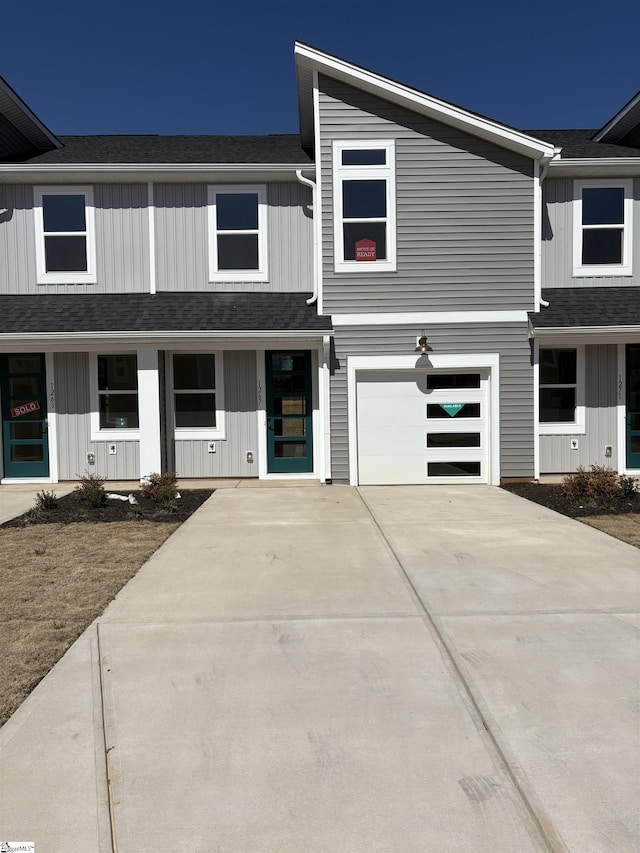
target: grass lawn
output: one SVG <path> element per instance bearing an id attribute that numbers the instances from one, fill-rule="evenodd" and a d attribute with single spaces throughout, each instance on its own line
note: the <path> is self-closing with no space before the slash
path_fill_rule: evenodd
<path id="1" fill-rule="evenodd" d="M 101 511 L 80 504 L 74 494 L 59 499 L 59 509 L 39 515 L 27 522 L 13 521 L 0 527 L 0 551 L 2 555 L 0 578 L 0 724 L 4 723 L 77 638 L 108 604 L 154 552 L 210 494 L 210 491 L 185 494 L 179 512 L 159 516 L 152 521 L 148 520 L 149 513 L 133 514 L 129 505 L 118 502 Z"/>

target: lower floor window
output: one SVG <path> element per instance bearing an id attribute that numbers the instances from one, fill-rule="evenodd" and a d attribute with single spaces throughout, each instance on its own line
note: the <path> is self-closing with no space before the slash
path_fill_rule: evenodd
<path id="1" fill-rule="evenodd" d="M 219 375 L 220 371 L 219 356 L 214 353 L 174 353 L 172 359 L 174 425 L 178 433 L 185 430 L 206 430 L 208 434 L 221 429 L 221 391 Z"/>
<path id="2" fill-rule="evenodd" d="M 139 429 L 138 400 L 137 361 L 136 354 L 113 354 L 97 356 L 98 379 L 98 409 L 100 430 L 124 429 Z"/>
<path id="3" fill-rule="evenodd" d="M 577 352 L 575 348 L 558 348 L 556 349 L 540 349 L 539 357 L 540 381 L 540 398 L 539 402 L 540 416 L 540 423 L 576 423 L 577 393 Z"/>

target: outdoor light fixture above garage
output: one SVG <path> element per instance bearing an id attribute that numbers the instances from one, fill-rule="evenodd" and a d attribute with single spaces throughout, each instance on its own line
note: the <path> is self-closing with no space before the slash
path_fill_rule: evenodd
<path id="1" fill-rule="evenodd" d="M 418 340 L 417 346 L 415 348 L 414 353 L 426 354 L 428 352 L 433 352 L 432 347 L 428 345 L 427 338 L 423 330 L 421 337 Z"/>

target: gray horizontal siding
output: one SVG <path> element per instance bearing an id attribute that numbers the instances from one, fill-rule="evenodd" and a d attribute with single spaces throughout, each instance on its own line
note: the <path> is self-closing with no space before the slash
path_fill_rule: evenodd
<path id="1" fill-rule="evenodd" d="M 444 325 L 430 326 L 428 333 L 429 343 L 437 354 L 465 354 L 500 353 L 500 461 L 501 477 L 532 477 L 534 472 L 533 389 L 533 373 L 526 324 L 502 324 L 498 325 L 471 324 L 462 326 Z M 331 381 L 331 425 L 332 477 L 337 480 L 349 478 L 348 441 L 347 361 L 349 356 L 406 355 L 413 351 L 419 330 L 412 326 L 343 328 L 336 331 L 335 340 L 336 369 Z"/>
<path id="2" fill-rule="evenodd" d="M 0 185 L 0 293 L 30 293 L 139 292 L 149 290 L 147 194 L 146 185 L 98 185 L 94 188 L 97 284 L 37 285 L 33 187 L 25 185 Z"/>
<path id="3" fill-rule="evenodd" d="M 224 354 L 224 370 L 226 421 L 226 440 L 216 440 L 216 453 L 209 453 L 207 440 L 171 440 L 170 456 L 175 461 L 173 466 L 180 477 L 258 477 L 258 438 L 256 384 L 256 352 L 229 351 Z M 246 457 L 247 451 L 253 451 L 254 463 L 248 463 Z"/>
<path id="4" fill-rule="evenodd" d="M 573 277 L 573 188 L 574 180 L 570 178 L 547 178 L 543 184 L 543 229 L 542 252 L 542 277 L 543 287 L 549 288 L 627 286 L 640 284 L 640 182 L 637 178 L 634 182 L 633 227 L 633 276 L 623 277 Z"/>
<path id="5" fill-rule="evenodd" d="M 267 197 L 268 209 L 268 254 L 269 282 L 209 282 L 207 228 L 207 186 L 203 184 L 158 184 L 154 189 L 154 200 L 156 208 L 157 284 L 158 290 L 200 291 L 251 291 L 305 292 L 313 290 L 313 235 L 310 191 L 298 183 L 277 183 L 268 185 Z"/>
<path id="6" fill-rule="evenodd" d="M 108 442 L 91 442 L 89 354 L 85 353 L 59 353 L 54 355 L 55 395 L 55 408 L 57 420 L 57 445 L 59 465 L 59 480 L 75 480 L 85 471 L 107 477 L 111 480 L 126 479 L 139 479 L 139 441 L 117 441 L 117 455 L 108 455 Z M 96 464 L 89 467 L 87 460 L 87 452 L 95 453 Z"/>
<path id="7" fill-rule="evenodd" d="M 540 469 L 543 474 L 574 472 L 579 465 L 587 467 L 593 464 L 606 465 L 616 469 L 618 464 L 617 429 L 617 345 L 595 345 L 585 347 L 585 422 L 586 434 L 566 435 L 540 435 Z M 613 447 L 613 457 L 607 458 L 604 452 L 606 444 Z M 572 450 L 570 446 L 572 437 L 578 440 L 578 450 Z"/>
<path id="8" fill-rule="evenodd" d="M 320 82 L 324 313 L 427 310 L 531 309 L 533 305 L 533 210 L 534 190 L 530 160 L 322 76 Z M 360 139 L 396 140 L 397 250 L 397 273 L 334 273 L 333 242 L 332 141 Z"/>

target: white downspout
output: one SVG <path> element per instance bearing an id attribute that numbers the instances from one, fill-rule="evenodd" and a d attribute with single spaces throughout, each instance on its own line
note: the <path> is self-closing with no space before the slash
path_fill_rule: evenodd
<path id="1" fill-rule="evenodd" d="M 309 187 L 312 191 L 313 232 L 313 295 L 306 301 L 308 305 L 314 304 L 318 298 L 318 259 L 317 255 L 318 249 L 317 229 L 316 225 L 317 207 L 317 186 L 315 182 L 303 176 L 302 170 L 296 170 L 296 177 L 300 183 Z"/>

